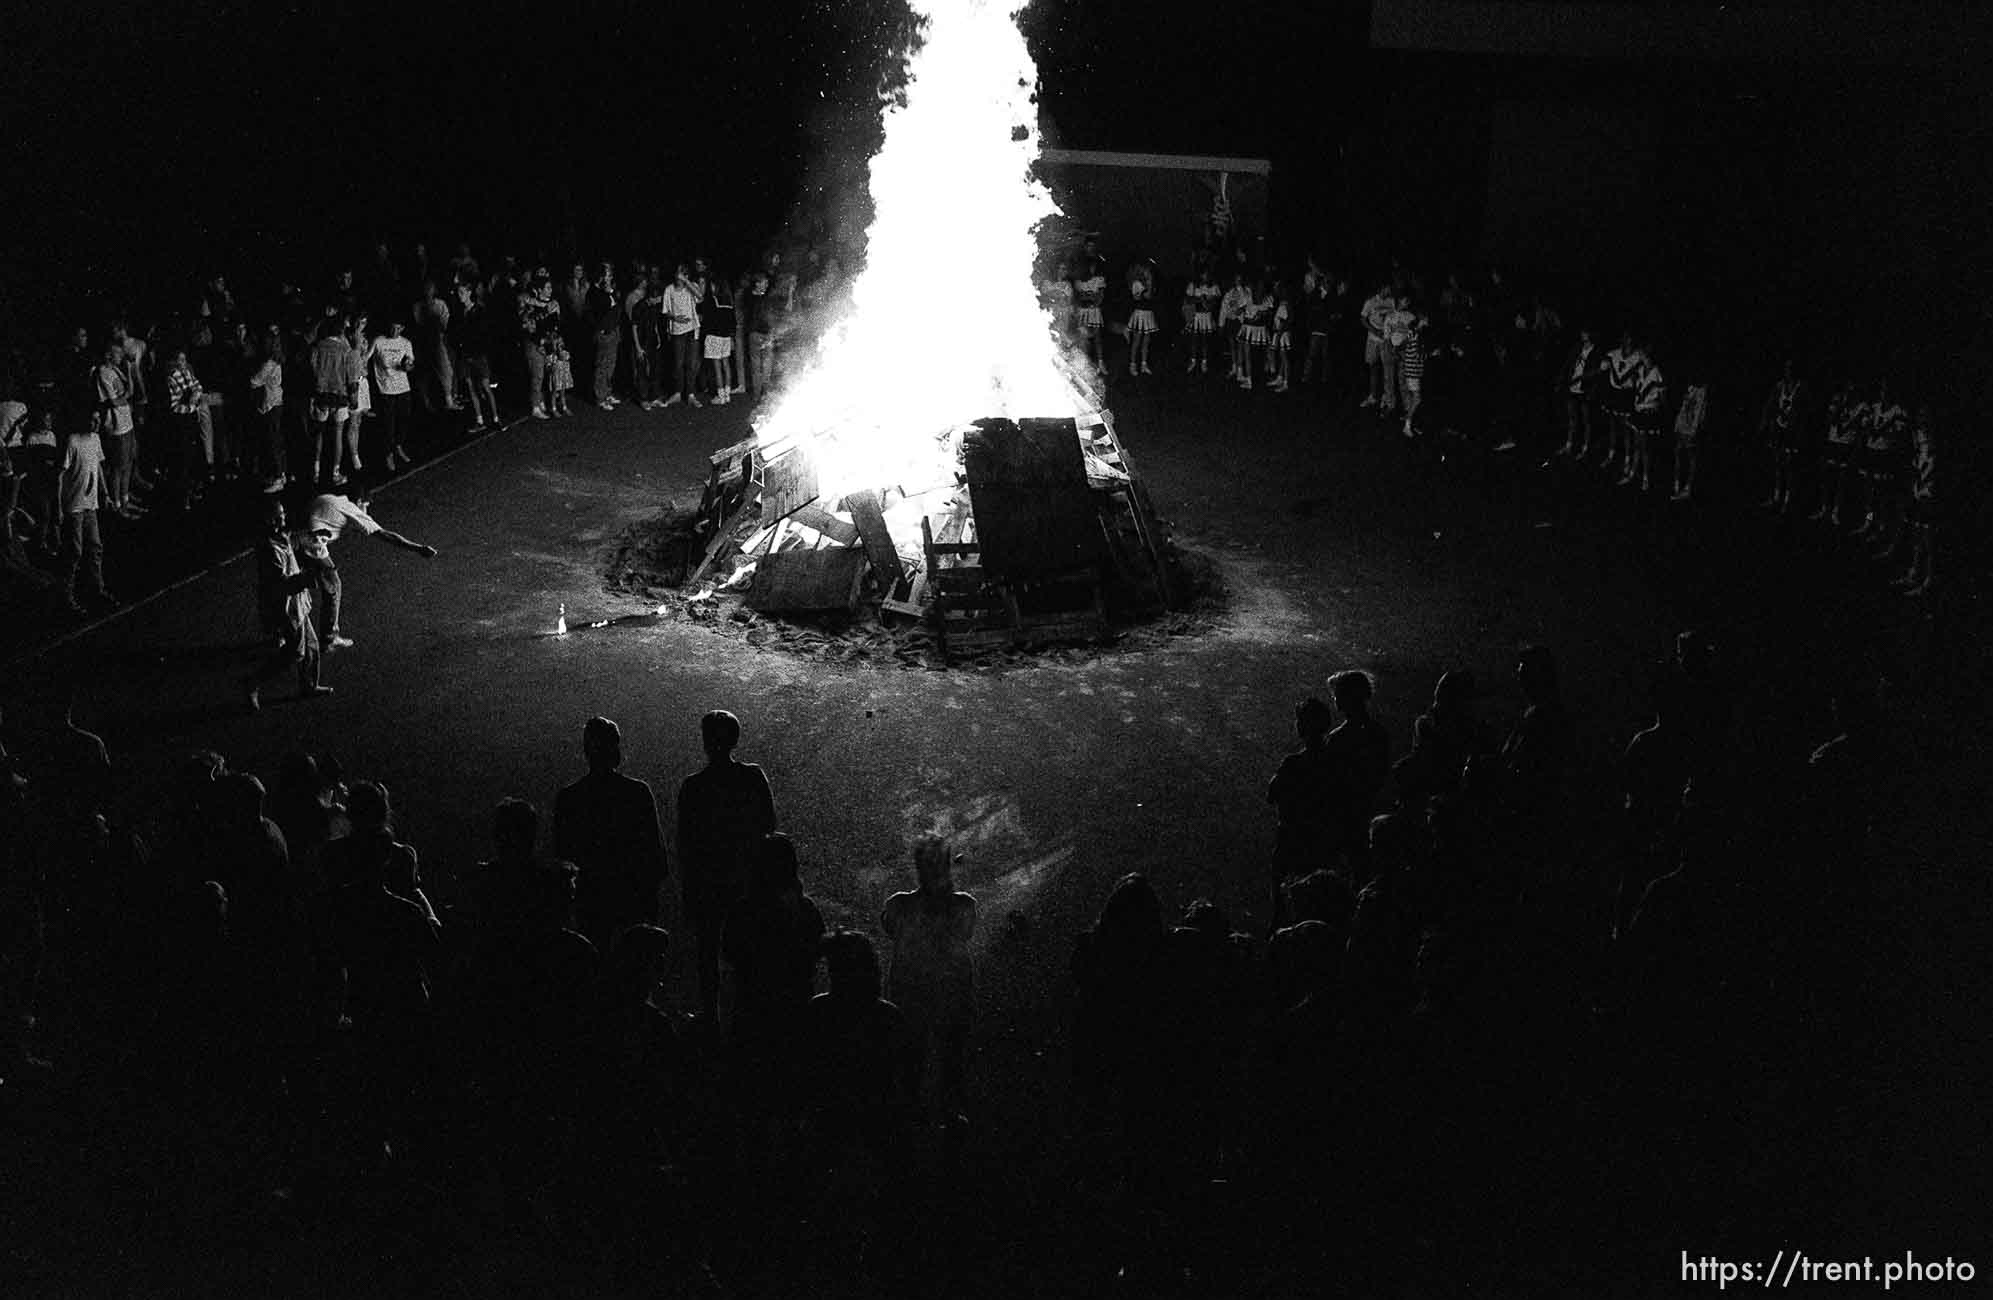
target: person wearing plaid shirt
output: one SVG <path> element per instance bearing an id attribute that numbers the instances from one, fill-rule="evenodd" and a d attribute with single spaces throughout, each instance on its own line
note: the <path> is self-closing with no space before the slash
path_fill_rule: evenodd
<path id="1" fill-rule="evenodd" d="M 174 450 L 171 462 L 178 470 L 181 508 L 188 508 L 201 488 L 208 469 L 208 458 L 199 416 L 206 395 L 189 362 L 187 351 L 182 348 L 174 350 L 166 378 L 166 390 L 169 421 Z"/>

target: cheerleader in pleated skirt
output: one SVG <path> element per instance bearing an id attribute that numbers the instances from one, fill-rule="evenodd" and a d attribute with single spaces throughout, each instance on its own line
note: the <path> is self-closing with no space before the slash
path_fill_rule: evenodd
<path id="1" fill-rule="evenodd" d="M 1282 289 L 1276 295 L 1271 313 L 1269 338 L 1266 359 L 1270 390 L 1278 392 L 1286 391 L 1289 385 L 1289 362 L 1292 343 L 1292 306 L 1286 290 Z"/>
<path id="2" fill-rule="evenodd" d="M 1079 277 L 1073 283 L 1073 320 L 1086 354 L 1102 375 L 1107 371 L 1101 340 L 1104 321 L 1102 309 L 1106 290 L 1106 278 L 1098 257 L 1083 260 Z"/>
<path id="3" fill-rule="evenodd" d="M 1130 374 L 1154 374 L 1149 364 L 1150 343 L 1157 329 L 1157 319 L 1154 309 L 1154 290 L 1153 271 L 1146 262 L 1137 262 L 1130 267 L 1128 278 L 1132 308 L 1126 326 L 1130 347 L 1128 367 Z"/>
<path id="4" fill-rule="evenodd" d="M 1190 356 L 1186 372 L 1208 373 L 1212 338 L 1216 331 L 1216 322 L 1222 291 L 1208 264 L 1200 267 L 1186 293 L 1186 304 L 1188 311 L 1187 329 L 1190 346 Z"/>
<path id="5" fill-rule="evenodd" d="M 1237 353 L 1239 386 L 1249 391 L 1252 387 L 1254 349 L 1265 349 L 1271 339 L 1269 325 L 1274 309 L 1272 293 L 1263 285 L 1250 298 L 1242 313 Z"/>

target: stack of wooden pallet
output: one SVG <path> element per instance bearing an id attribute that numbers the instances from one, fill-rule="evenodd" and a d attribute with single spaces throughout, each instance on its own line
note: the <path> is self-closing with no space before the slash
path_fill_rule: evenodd
<path id="1" fill-rule="evenodd" d="M 1107 413 L 1080 420 L 981 420 L 955 431 L 956 471 L 950 483 L 885 486 L 823 499 L 812 445 L 806 440 L 748 441 L 714 452 L 701 514 L 710 534 L 703 559 L 687 585 L 741 590 L 750 609 L 793 614 L 853 609 L 863 600 L 869 575 L 882 612 L 924 620 L 944 656 L 997 646 L 1101 637 L 1107 631 L 1108 587 L 1134 603 L 1167 605 L 1166 538 Z"/>

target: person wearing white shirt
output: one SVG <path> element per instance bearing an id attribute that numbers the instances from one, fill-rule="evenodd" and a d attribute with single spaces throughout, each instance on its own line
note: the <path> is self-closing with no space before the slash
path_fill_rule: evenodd
<path id="1" fill-rule="evenodd" d="M 404 322 L 389 318 L 384 333 L 373 338 L 370 366 L 376 403 L 374 417 L 381 427 L 377 442 L 382 449 L 385 466 L 391 471 L 410 463 L 404 447 L 411 397 L 410 374 L 415 365 L 413 343 L 404 336 Z"/>
<path id="2" fill-rule="evenodd" d="M 326 652 L 355 644 L 341 632 L 343 584 L 331 553 L 331 545 L 349 532 L 379 539 L 395 547 L 432 559 L 439 553 L 435 547 L 416 542 L 379 524 L 370 514 L 368 499 L 335 494 L 320 494 L 311 502 L 308 525 L 298 539 L 299 553 L 313 561 L 314 604 L 319 616 L 317 631 L 321 649 Z"/>
<path id="3" fill-rule="evenodd" d="M 1397 408 L 1396 352 L 1387 334 L 1388 322 L 1400 305 L 1389 283 L 1380 286 L 1363 305 L 1361 312 L 1366 331 L 1364 361 L 1369 377 L 1369 393 L 1360 405 L 1363 409 L 1378 408 L 1388 414 Z"/>
<path id="4" fill-rule="evenodd" d="M 672 367 L 669 378 L 675 389 L 662 405 L 669 406 L 683 402 L 694 407 L 702 405 L 696 393 L 701 360 L 699 307 L 700 295 L 690 279 L 690 269 L 684 262 L 676 265 L 674 281 L 664 290 L 661 300 L 668 342 L 672 352 Z"/>

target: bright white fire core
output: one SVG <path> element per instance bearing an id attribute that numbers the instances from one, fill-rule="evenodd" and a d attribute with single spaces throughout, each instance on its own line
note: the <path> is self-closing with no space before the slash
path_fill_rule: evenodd
<path id="1" fill-rule="evenodd" d="M 941 481 L 951 467 L 945 434 L 968 421 L 990 416 L 1053 417 L 1084 414 L 1093 404 L 1073 386 L 1059 360 L 1061 347 L 1033 280 L 1038 225 L 1059 210 L 1030 170 L 1039 153 L 1035 67 L 1015 18 L 1021 7 L 1005 0 L 912 0 L 925 25 L 923 40 L 910 57 L 904 104 L 886 107 L 883 144 L 869 166 L 874 213 L 847 314 L 827 329 L 814 366 L 781 389 L 758 426 L 763 438 L 794 437 L 813 441 L 825 498 L 857 488 L 921 487 Z"/>

